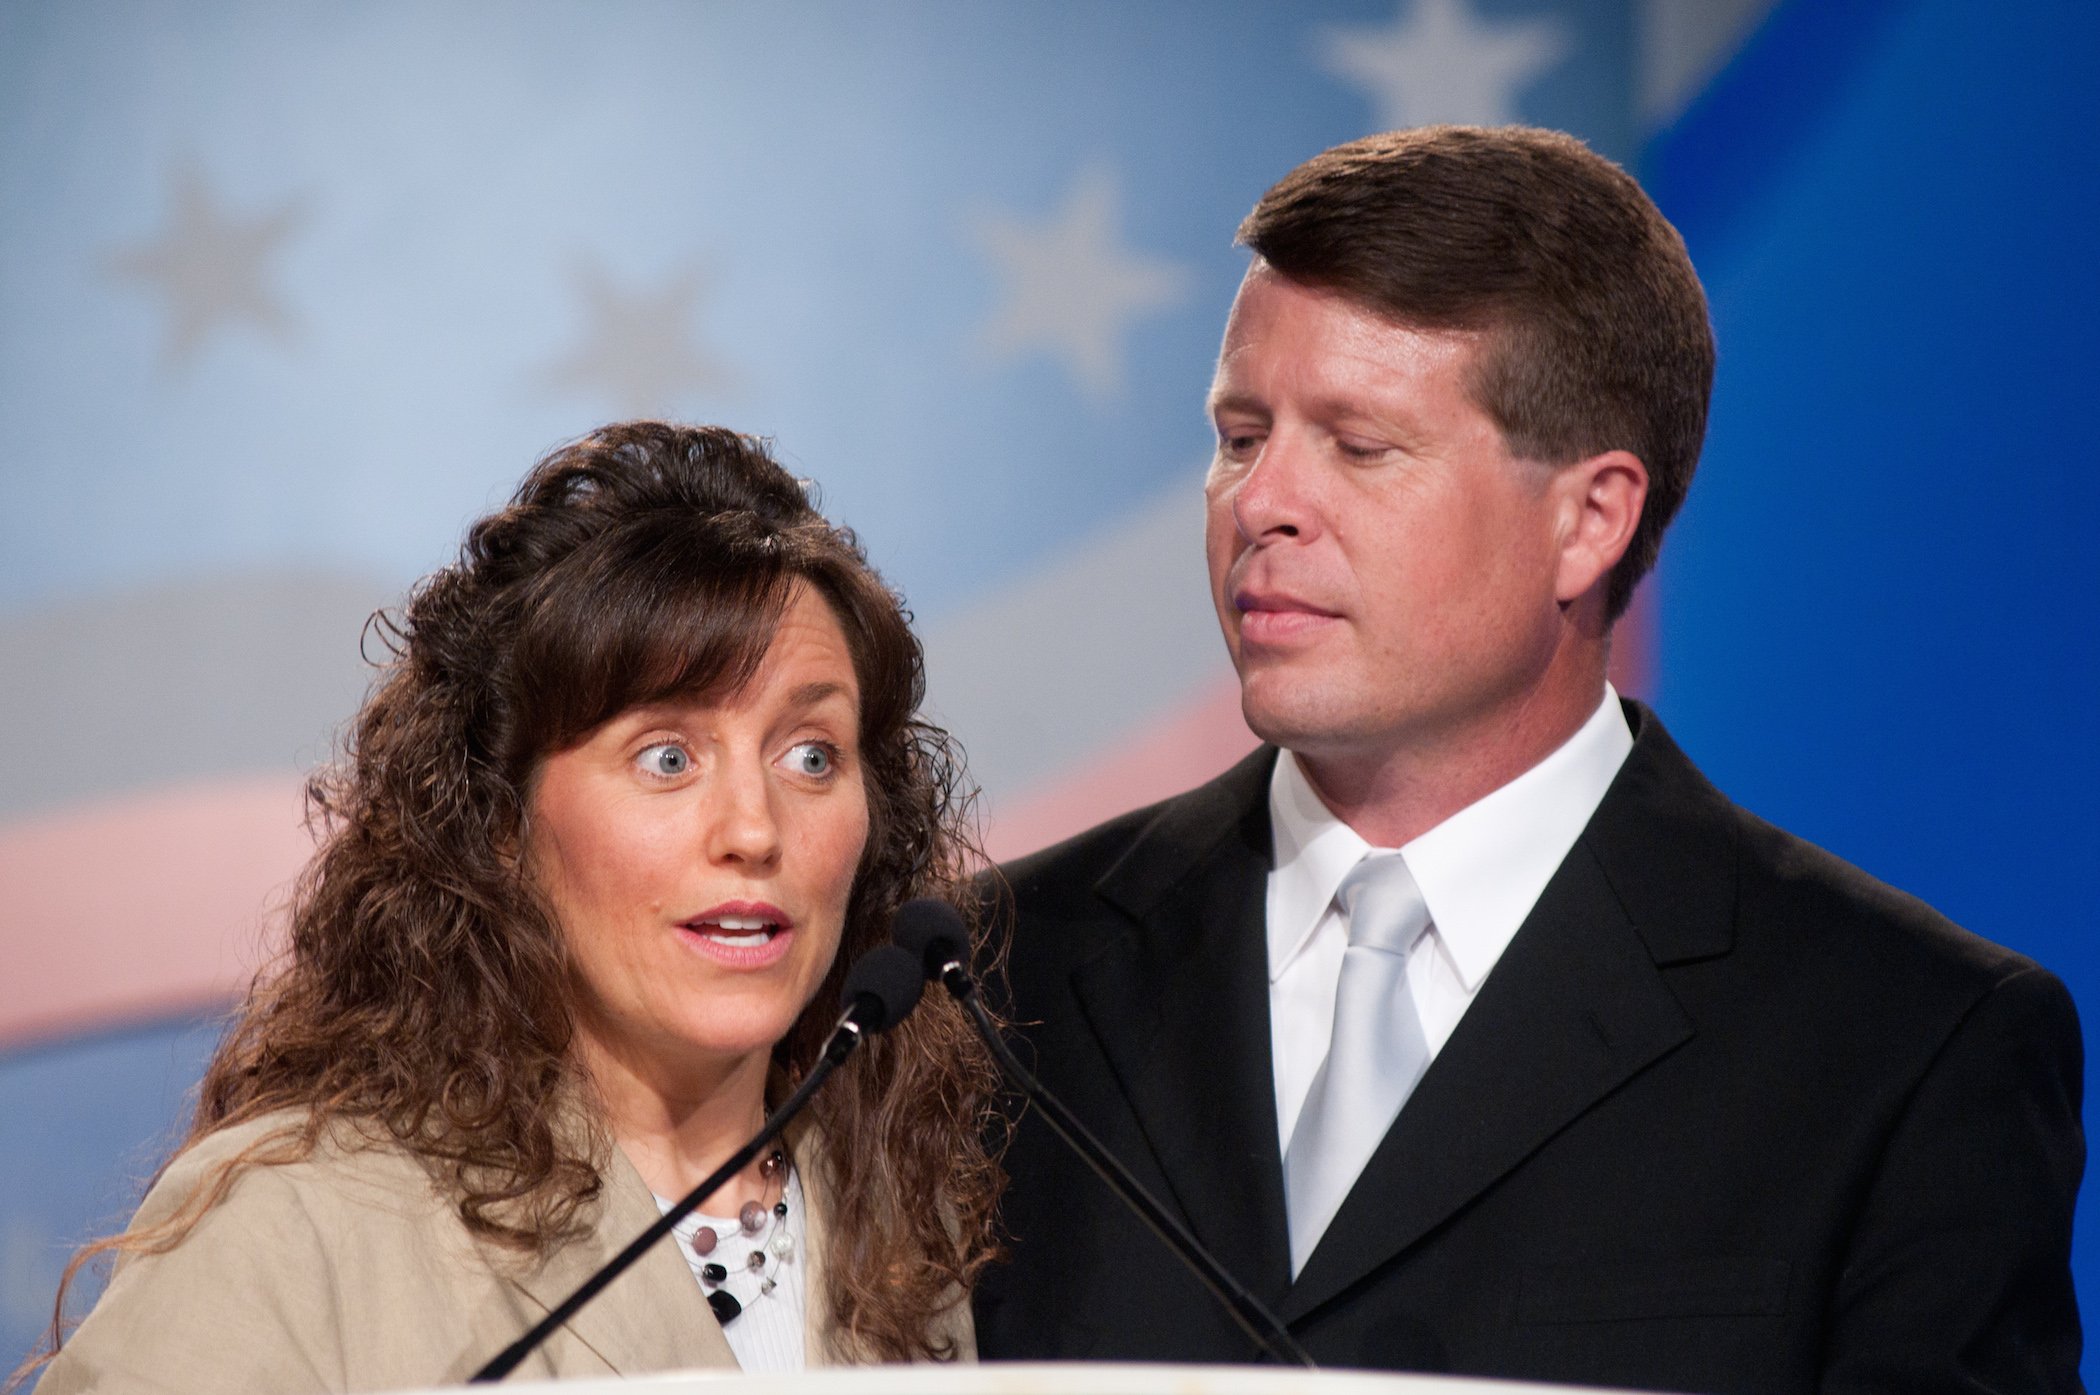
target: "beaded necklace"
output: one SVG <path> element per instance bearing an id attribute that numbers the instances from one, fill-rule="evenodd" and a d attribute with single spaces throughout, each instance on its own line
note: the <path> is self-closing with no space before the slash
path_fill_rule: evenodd
<path id="1" fill-rule="evenodd" d="M 709 1304 L 718 1321 L 725 1326 L 741 1315 L 748 1303 L 775 1292 L 782 1266 L 794 1260 L 795 1247 L 788 1225 L 787 1187 L 789 1171 L 786 1155 L 777 1149 L 760 1163 L 760 1178 L 778 1191 L 770 1208 L 758 1200 L 746 1202 L 734 1222 L 719 1222 L 696 1213 L 681 1222 L 674 1232 L 685 1249 L 700 1262 L 694 1265 Z M 740 1299 L 731 1289 L 745 1287 L 745 1296 Z"/>

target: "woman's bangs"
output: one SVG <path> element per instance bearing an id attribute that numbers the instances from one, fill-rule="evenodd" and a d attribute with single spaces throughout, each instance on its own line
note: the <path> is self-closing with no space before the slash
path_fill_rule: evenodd
<path id="1" fill-rule="evenodd" d="M 764 659 L 789 600 L 793 577 L 782 568 L 766 574 L 746 571 L 717 586 L 698 585 L 658 598 L 619 647 L 620 658 L 608 676 L 604 718 L 637 705 L 676 699 L 717 699 L 734 695 L 752 679 Z"/>
<path id="2" fill-rule="evenodd" d="M 794 575 L 776 548 L 735 546 L 737 540 L 697 537 L 681 529 L 677 535 L 646 540 L 653 545 L 592 548 L 553 569 L 525 616 L 516 650 L 522 722 L 534 758 L 573 743 L 621 712 L 639 705 L 675 699 L 705 699 L 734 693 L 750 680 L 763 660 L 791 592 Z"/>

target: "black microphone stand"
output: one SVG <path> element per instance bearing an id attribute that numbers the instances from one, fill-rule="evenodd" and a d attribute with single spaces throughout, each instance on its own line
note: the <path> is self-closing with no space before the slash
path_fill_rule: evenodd
<path id="1" fill-rule="evenodd" d="M 1256 1344 L 1280 1361 L 1317 1370 L 1315 1361 L 1268 1308 L 1208 1252 L 1179 1219 L 1163 1208 L 1113 1154 L 1054 1096 L 1050 1094 L 1010 1049 L 979 997 L 975 983 L 959 958 L 927 966 L 962 1007 L 1008 1077 L 1042 1114 L 1044 1120 L 1198 1278 Z"/>
<path id="2" fill-rule="evenodd" d="M 759 1133 L 638 1236 L 536 1325 L 471 1376 L 468 1383 L 499 1382 L 547 1338 L 716 1191 L 757 1158 L 861 1040 L 861 1028 L 848 1014 L 838 1025 L 818 1063 L 794 1093 L 766 1121 Z"/>
<path id="3" fill-rule="evenodd" d="M 467 1383 L 491 1383 L 503 1379 L 531 1352 L 724 1184 L 759 1156 L 869 1033 L 883 1031 L 908 1014 L 918 998 L 917 966 L 895 946 L 884 946 L 863 957 L 848 976 L 845 993 L 852 1004 L 840 1018 L 820 1057 L 800 1086 L 769 1116 L 755 1137 L 676 1203 L 528 1331 L 472 1375 Z M 897 955 L 904 967 L 889 961 Z"/>

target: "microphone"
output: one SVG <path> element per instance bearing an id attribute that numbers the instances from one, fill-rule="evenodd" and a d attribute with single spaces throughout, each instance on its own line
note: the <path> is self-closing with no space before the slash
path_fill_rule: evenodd
<path id="1" fill-rule="evenodd" d="M 1015 1056 L 984 1007 L 969 971 L 968 936 L 959 913 L 948 902 L 920 897 L 902 905 L 893 923 L 893 938 L 929 981 L 937 979 L 962 1007 L 1007 1076 L 1038 1109 L 1048 1125 L 1184 1264 L 1257 1344 L 1280 1361 L 1314 1369 L 1317 1365 L 1280 1320 L 1210 1254 L 1174 1214 L 1168 1211 Z"/>
<path id="2" fill-rule="evenodd" d="M 841 991 L 842 1014 L 809 1076 L 765 1122 L 757 1135 L 592 1275 L 535 1326 L 473 1374 L 467 1383 L 489 1383 L 501 1380 L 562 1325 L 731 1178 L 751 1163 L 800 1111 L 837 1066 L 845 1061 L 866 1035 L 880 1034 L 901 1022 L 919 1002 L 926 980 L 917 957 L 893 943 L 870 950 L 850 966 Z"/>
<path id="3" fill-rule="evenodd" d="M 850 967 L 841 992 L 841 1004 L 846 1010 L 839 1028 L 874 1034 L 882 1033 L 901 1022 L 915 1008 L 922 995 L 926 977 L 921 971 L 919 960 L 895 943 L 879 946 L 863 955 Z"/>
<path id="4" fill-rule="evenodd" d="M 953 993 L 957 979 L 974 995 L 974 985 L 968 982 L 966 966 L 970 957 L 967 933 L 960 914 L 951 904 L 937 898 L 921 897 L 905 902 L 892 922 L 893 942 L 916 960 L 926 981 L 939 980 Z"/>

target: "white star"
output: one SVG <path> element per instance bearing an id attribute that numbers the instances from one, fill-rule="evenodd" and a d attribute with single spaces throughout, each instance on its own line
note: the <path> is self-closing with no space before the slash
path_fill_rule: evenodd
<path id="1" fill-rule="evenodd" d="M 1099 401 L 1118 395 L 1124 386 L 1124 334 L 1135 316 L 1182 302 L 1192 280 L 1186 266 L 1146 256 L 1119 246 L 1117 188 L 1110 172 L 1097 168 L 1083 173 L 1050 223 L 1034 227 L 1003 215 L 989 214 L 975 218 L 971 238 L 1006 276 L 1004 301 L 981 333 L 981 344 L 994 358 L 1007 362 L 1035 348 L 1059 359 L 1090 398 Z"/>
<path id="2" fill-rule="evenodd" d="M 681 271 L 657 288 L 631 293 L 615 286 L 597 265 L 586 262 L 576 268 L 575 281 L 588 321 L 578 348 L 546 370 L 552 386 L 603 396 L 626 415 L 663 415 L 693 394 L 728 387 L 734 376 L 726 366 L 691 343 L 690 325 L 704 282 L 696 270 Z"/>
<path id="3" fill-rule="evenodd" d="M 267 262 L 304 219 L 297 200 L 288 201 L 274 211 L 242 219 L 225 214 L 200 172 L 181 167 L 172 174 L 169 222 L 157 240 L 117 251 L 107 262 L 109 272 L 118 279 L 145 284 L 162 294 L 170 314 L 162 354 L 163 368 L 183 368 L 193 361 L 207 336 L 217 328 L 244 322 L 283 343 L 292 339 L 296 325 L 267 283 Z"/>
<path id="4" fill-rule="evenodd" d="M 1570 42 L 1564 26 L 1550 19 L 1501 22 L 1477 21 L 1464 0 L 1414 0 L 1404 6 L 1391 27 L 1382 29 L 1325 29 L 1319 37 L 1319 58 L 1328 71 L 1360 87 L 1376 103 L 1381 130 L 1444 122 L 1489 125 L 1518 121 L 1517 96 L 1521 89 L 1565 56 Z"/>

